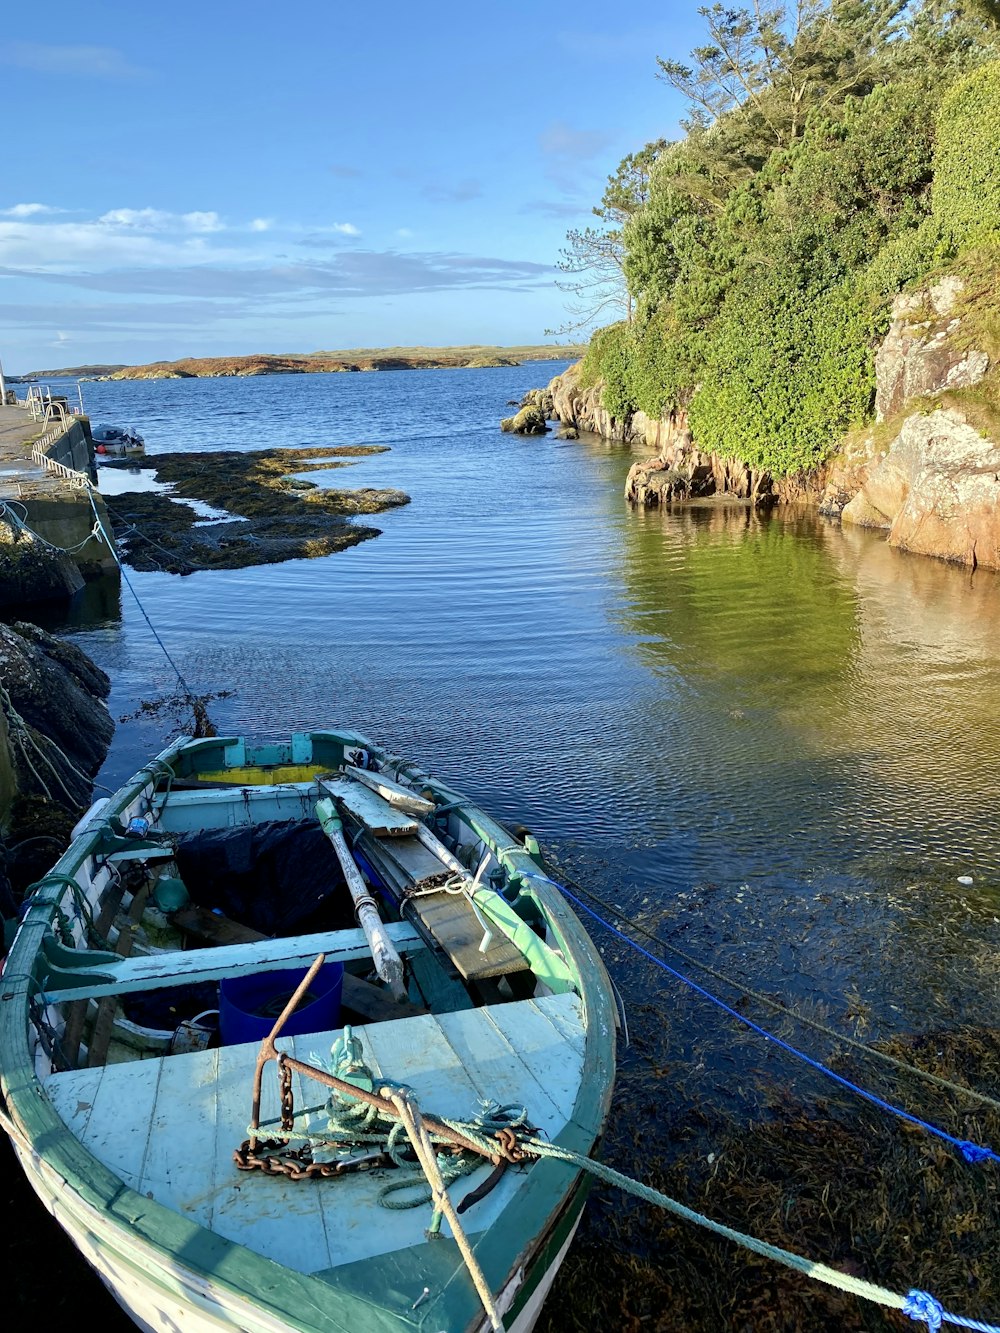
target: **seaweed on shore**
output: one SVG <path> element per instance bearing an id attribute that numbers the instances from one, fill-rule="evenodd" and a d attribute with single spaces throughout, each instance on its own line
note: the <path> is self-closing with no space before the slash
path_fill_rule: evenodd
<path id="1" fill-rule="evenodd" d="M 787 1097 L 760 1119 L 739 1121 L 732 1115 L 698 1107 L 684 1124 L 652 1136 L 625 1119 L 649 1075 L 632 1072 L 620 1084 L 605 1160 L 707 1216 L 796 1253 L 904 1294 L 914 1287 L 930 1291 L 949 1311 L 994 1322 L 1000 1307 L 1000 1269 L 996 1240 L 1000 1223 L 1000 1187 L 993 1164 L 970 1165 L 951 1147 L 890 1115 L 835 1100 L 810 1106 Z M 595 1328 L 683 1333 L 871 1333 L 914 1327 L 906 1317 L 823 1285 L 599 1183 L 538 1324 L 539 1333 L 578 1333 Z M 936 1075 L 992 1091 L 1000 1086 L 1000 1031 L 964 1027 L 880 1044 L 882 1049 Z M 910 1075 L 902 1075 L 892 1096 L 981 1145 L 1000 1144 L 1000 1112 L 923 1086 Z"/>
<path id="2" fill-rule="evenodd" d="M 405 504 L 410 500 L 401 490 L 364 488 L 346 489 L 324 488 L 292 474 L 347 466 L 346 459 L 385 451 L 383 446 L 344 446 L 328 449 L 274 449 L 256 452 L 220 451 L 151 455 L 141 465 L 171 487 L 170 494 L 136 491 L 108 497 L 108 508 L 123 557 L 133 568 L 185 574 L 201 569 L 237 568 L 326 555 L 379 535 L 378 527 L 355 525 L 351 519 Z M 226 516 L 205 521 L 191 506 L 177 501 L 197 500 L 224 512 Z M 104 466 L 135 468 L 135 460 L 121 460 Z"/>

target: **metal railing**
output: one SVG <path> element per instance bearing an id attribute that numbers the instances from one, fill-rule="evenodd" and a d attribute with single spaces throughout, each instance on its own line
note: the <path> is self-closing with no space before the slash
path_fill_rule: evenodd
<path id="1" fill-rule="evenodd" d="M 47 454 L 46 449 L 64 434 L 64 430 L 58 429 L 47 432 L 33 443 L 31 459 L 47 471 L 59 476 L 77 486 L 89 488 L 91 484 L 90 477 L 57 461 Z"/>

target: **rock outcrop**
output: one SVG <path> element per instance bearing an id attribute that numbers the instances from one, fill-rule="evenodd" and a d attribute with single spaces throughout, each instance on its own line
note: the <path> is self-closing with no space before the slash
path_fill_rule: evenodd
<path id="1" fill-rule="evenodd" d="M 699 450 L 682 411 L 654 420 L 639 412 L 617 420 L 601 404 L 601 385 L 582 386 L 579 363 L 551 381 L 552 415 L 567 427 L 650 449 L 653 456 L 632 464 L 626 484 L 626 499 L 640 506 L 664 505 L 726 494 L 754 503 L 817 503 L 821 513 L 849 523 L 885 530 L 890 546 L 967 565 L 1000 569 L 1000 425 L 988 404 L 997 400 L 996 387 L 982 381 L 1000 372 L 973 334 L 983 315 L 972 313 L 961 277 L 952 275 L 895 299 L 891 326 L 876 356 L 876 427 L 847 438 L 833 461 L 807 474 L 773 480 L 765 474 L 755 475 L 745 463 Z M 972 403 L 962 393 L 978 387 L 980 401 Z"/>
<path id="2" fill-rule="evenodd" d="M 965 564 L 1000 568 L 1000 444 L 985 438 L 956 409 L 942 409 L 908 416 L 886 454 L 871 461 L 863 486 L 844 508 L 841 521 L 886 529 L 890 546 Z"/>
<path id="3" fill-rule="evenodd" d="M 528 435 L 542 435 L 548 432 L 548 419 L 555 415 L 551 391 L 538 389 L 529 391 L 520 401 L 519 410 L 514 416 L 501 420 L 501 430 L 505 432 Z"/>
<path id="4" fill-rule="evenodd" d="M 843 522 L 883 529 L 891 546 L 971 566 L 1000 567 L 1000 435 L 984 433 L 978 416 L 974 425 L 954 391 L 976 387 L 991 371 L 989 355 L 971 344 L 957 308 L 964 286 L 958 277 L 947 277 L 922 290 L 896 297 L 892 325 L 876 357 L 876 405 L 878 419 L 895 427 L 888 444 L 872 433 L 850 442 L 830 469 L 820 511 L 841 516 Z M 928 401 L 948 394 L 946 402 Z"/>
<path id="5" fill-rule="evenodd" d="M 768 474 L 755 473 L 744 462 L 699 450 L 692 438 L 683 409 L 655 419 L 638 410 L 625 419 L 616 419 L 601 405 L 601 385 L 582 387 L 579 363 L 551 381 L 547 391 L 551 398 L 551 415 L 571 430 L 592 432 L 606 438 L 656 450 L 653 457 L 634 463 L 626 480 L 625 495 L 630 502 L 647 507 L 722 494 L 758 503 L 771 503 L 776 491 Z"/>
<path id="6" fill-rule="evenodd" d="M 917 396 L 938 394 L 946 390 L 971 387 L 980 382 L 989 368 L 989 358 L 984 351 L 956 346 L 954 338 L 962 323 L 952 312 L 965 284 L 956 276 L 948 276 L 920 291 L 902 294 L 895 299 L 891 327 L 876 357 L 876 419 L 882 421 L 901 410 L 907 401 Z"/>
<path id="7" fill-rule="evenodd" d="M 0 774 L 7 773 L 6 790 L 0 790 L 4 816 L 17 798 L 41 797 L 77 814 L 91 802 L 92 780 L 106 756 L 115 727 L 105 702 L 110 690 L 110 679 L 75 645 L 56 638 L 31 623 L 17 622 L 0 626 L 0 701 L 7 734 L 6 760 L 0 764 Z"/>

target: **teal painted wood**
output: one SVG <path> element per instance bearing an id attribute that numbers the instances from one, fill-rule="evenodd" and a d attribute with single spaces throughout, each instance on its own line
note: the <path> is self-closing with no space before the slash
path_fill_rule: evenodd
<path id="1" fill-rule="evenodd" d="M 278 939 L 267 939 L 248 944 L 227 945 L 187 951 L 173 950 L 162 953 L 110 959 L 105 955 L 80 969 L 79 977 L 64 967 L 51 970 L 56 985 L 46 984 L 44 998 L 49 1004 L 71 999 L 147 991 L 255 972 L 265 972 L 311 962 L 322 952 L 328 961 L 350 962 L 370 958 L 370 946 L 361 928 Z M 404 953 L 427 947 L 419 933 L 407 923 L 389 922 L 384 927 L 397 950 Z"/>
<path id="2" fill-rule="evenodd" d="M 197 1053 L 52 1074 L 44 1088 L 66 1124 L 80 1134 L 83 1144 L 139 1194 L 266 1257 L 305 1274 L 420 1245 L 429 1216 L 426 1206 L 400 1212 L 381 1209 L 376 1196 L 395 1173 L 371 1172 L 315 1183 L 237 1171 L 232 1153 L 247 1134 L 257 1045 L 245 1044 Z M 576 996 L 561 996 L 445 1015 L 402 1019 L 356 1028 L 369 1064 L 382 1077 L 411 1086 L 427 1112 L 462 1119 L 474 1116 L 482 1099 L 524 1103 L 538 1128 L 555 1139 L 573 1110 L 583 1054 L 564 1043 L 547 1014 L 559 1013 L 564 1024 L 579 1023 L 580 1007 Z M 485 1232 L 525 1185 L 529 1172 L 509 1171 L 499 1186 L 463 1218 L 470 1234 Z M 301 1059 L 323 1064 L 337 1031 L 278 1041 Z M 280 1116 L 277 1081 L 272 1064 L 262 1086 L 262 1121 Z M 294 1090 L 299 1109 L 324 1102 L 321 1085 L 296 1075 Z M 463 1195 L 483 1181 L 491 1168 L 484 1164 L 460 1186 Z M 552 1078 L 555 1063 L 566 1065 L 565 1077 Z M 496 1010 L 504 1011 L 504 1025 L 496 1023 Z"/>

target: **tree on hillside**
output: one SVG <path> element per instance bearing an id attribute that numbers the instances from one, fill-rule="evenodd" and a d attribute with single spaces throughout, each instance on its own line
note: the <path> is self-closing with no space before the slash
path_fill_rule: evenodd
<path id="1" fill-rule="evenodd" d="M 907 7 L 906 0 L 800 0 L 767 8 L 755 0 L 749 8 L 733 9 L 719 3 L 698 9 L 707 26 L 708 42 L 691 52 L 691 64 L 658 57 L 659 77 L 686 97 L 690 107 L 685 126 L 693 140 L 701 139 L 724 122 L 742 121 L 756 151 L 748 154 L 747 166 L 755 170 L 773 148 L 787 146 L 801 136 L 809 110 L 838 104 L 848 96 L 868 92 L 875 82 L 879 64 Z"/>
<path id="2" fill-rule="evenodd" d="M 652 168 L 668 144 L 660 139 L 625 157 L 608 180 L 601 202 L 591 211 L 605 226 L 569 230 L 566 245 L 561 251 L 557 266 L 563 276 L 557 283 L 558 288 L 572 298 L 570 306 L 571 320 L 557 331 L 546 330 L 547 336 L 553 333 L 566 334 L 590 326 L 602 317 L 618 318 L 623 312 L 630 321 L 632 314 L 632 304 L 624 274 L 625 254 L 624 227 L 630 217 L 648 202 Z"/>

